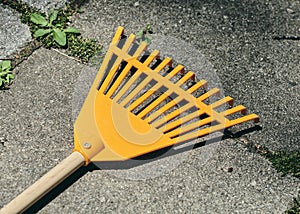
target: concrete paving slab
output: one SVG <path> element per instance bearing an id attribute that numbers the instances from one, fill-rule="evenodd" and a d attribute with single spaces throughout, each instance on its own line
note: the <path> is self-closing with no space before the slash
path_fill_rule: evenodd
<path id="1" fill-rule="evenodd" d="M 0 35 L 0 59 L 2 59 L 17 51 L 25 46 L 31 39 L 31 34 L 28 27 L 24 24 L 21 23 L 20 18 L 20 14 L 8 7 L 4 5 L 0 4 L 0 24 L 1 28 Z"/>
<path id="2" fill-rule="evenodd" d="M 247 135 L 252 142 L 260 144 L 274 150 L 300 150 L 298 129 L 299 131 L 300 117 L 299 107 L 300 101 L 299 89 L 300 75 L 299 68 L 300 46 L 299 41 L 281 41 L 273 40 L 273 36 L 288 35 L 299 35 L 300 23 L 297 17 L 300 13 L 299 8 L 299 2 L 294 0 L 288 2 L 280 0 L 263 2 L 255 0 L 238 2 L 218 0 L 208 1 L 170 1 L 166 2 L 156 1 L 124 1 L 120 2 L 112 0 L 93 1 L 83 7 L 84 13 L 74 18 L 75 23 L 85 36 L 94 37 L 105 44 L 109 44 L 112 33 L 119 26 L 125 27 L 127 33 L 136 32 L 148 23 L 152 25 L 157 38 L 169 36 L 189 43 L 207 58 L 217 71 L 217 75 L 221 81 L 225 94 L 234 97 L 238 104 L 244 104 L 251 112 L 259 114 L 261 118 L 262 131 Z M 185 57 L 178 48 L 178 60 Z M 179 45 L 173 44 L 173 48 Z M 246 126 L 240 126 L 243 130 Z"/>
<path id="3" fill-rule="evenodd" d="M 48 12 L 54 9 L 58 9 L 64 7 L 65 3 L 69 2 L 67 1 L 69 0 L 53 0 L 55 1 L 49 0 L 21 0 L 21 2 L 23 2 L 29 5 L 29 6 L 34 7 L 44 12 Z"/>

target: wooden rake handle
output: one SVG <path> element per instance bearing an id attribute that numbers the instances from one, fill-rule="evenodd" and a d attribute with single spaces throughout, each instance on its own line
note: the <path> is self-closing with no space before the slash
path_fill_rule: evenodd
<path id="1" fill-rule="evenodd" d="M 84 165 L 85 161 L 84 157 L 78 152 L 74 152 L 66 158 L 55 167 L 47 173 L 42 177 L 35 183 L 28 188 L 0 210 L 0 214 L 10 214 L 21 213 L 25 211 L 59 184 L 66 178 L 82 166 Z"/>

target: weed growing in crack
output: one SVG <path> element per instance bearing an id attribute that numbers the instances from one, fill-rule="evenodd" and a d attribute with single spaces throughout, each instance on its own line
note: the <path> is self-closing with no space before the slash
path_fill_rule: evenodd
<path id="1" fill-rule="evenodd" d="M 59 46 L 63 47 L 66 46 L 67 42 L 67 34 L 80 34 L 79 30 L 73 27 L 67 27 L 66 28 L 65 23 L 61 22 L 58 21 L 58 11 L 54 11 L 50 14 L 49 18 L 47 18 L 41 15 L 42 14 L 34 13 L 30 14 L 30 18 L 31 22 L 32 22 L 37 25 L 37 26 L 34 31 L 34 37 L 39 38 L 41 38 L 41 40 L 45 46 L 54 46 L 53 42 L 56 42 Z"/>
<path id="2" fill-rule="evenodd" d="M 149 45 L 151 44 L 152 40 L 151 34 L 153 34 L 153 32 L 150 24 L 148 24 L 144 27 L 146 28 L 141 29 L 138 33 L 137 31 L 136 38 L 138 42 L 140 42 L 144 41 Z"/>
<path id="3" fill-rule="evenodd" d="M 30 13 L 30 22 L 29 26 L 35 38 L 42 43 L 44 47 L 48 48 L 52 48 L 65 49 L 67 54 L 74 57 L 78 58 L 82 62 L 87 63 L 90 59 L 101 51 L 102 46 L 93 39 L 87 38 L 80 36 L 80 31 L 73 27 L 69 27 L 70 21 L 69 17 L 76 13 L 80 13 L 82 12 L 67 5 L 65 8 L 57 11 L 53 11 L 48 17 L 41 13 Z"/>
<path id="4" fill-rule="evenodd" d="M 66 4 L 65 8 L 56 11 L 52 11 L 48 16 L 44 13 L 30 7 L 25 3 L 18 1 L 8 0 L 4 0 L 4 3 L 21 13 L 21 22 L 28 25 L 32 34 L 36 39 L 37 43 L 42 44 L 42 46 L 49 49 L 50 48 L 65 49 L 67 55 L 77 57 L 80 61 L 85 63 L 89 61 L 92 57 L 98 54 L 102 48 L 100 44 L 93 39 L 80 36 L 80 31 L 77 29 L 69 26 L 71 22 L 70 17 L 77 13 L 83 13 L 78 9 L 78 5 L 74 4 L 75 5 Z M 40 45 L 36 45 L 37 47 Z"/>
<path id="5" fill-rule="evenodd" d="M 11 70 L 11 61 L 7 60 L 0 62 L 0 88 L 4 88 L 7 85 L 11 83 L 11 82 L 14 78 L 15 77 Z"/>

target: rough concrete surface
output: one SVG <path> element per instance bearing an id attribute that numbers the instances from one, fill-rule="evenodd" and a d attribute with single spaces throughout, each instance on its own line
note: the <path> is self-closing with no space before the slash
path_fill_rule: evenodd
<path id="1" fill-rule="evenodd" d="M 0 34 L 0 59 L 2 59 L 19 50 L 19 49 L 24 47 L 31 39 L 31 35 L 29 29 L 26 25 L 21 23 L 20 18 L 20 14 L 4 5 L 0 4 L 0 27 L 1 25 Z"/>
<path id="2" fill-rule="evenodd" d="M 34 7 L 44 12 L 48 12 L 52 10 L 61 8 L 69 1 L 67 0 L 34 0 L 20 0 L 23 2 L 27 4 L 32 7 Z"/>
<path id="3" fill-rule="evenodd" d="M 299 35 L 299 2 L 294 0 L 286 1 L 231 1 L 227 0 L 193 1 L 101 1 L 91 0 L 83 6 L 84 13 L 73 17 L 76 26 L 82 31 L 84 36 L 95 37 L 104 44 L 108 44 L 117 26 L 124 26 L 127 33 L 135 32 L 150 22 L 156 34 L 153 46 L 162 47 L 163 38 L 169 37 L 173 47 L 165 48 L 165 55 L 171 54 L 178 61 L 182 59 L 187 67 L 194 69 L 199 65 L 189 60 L 187 56 L 201 53 L 205 57 L 201 62 L 213 65 L 224 94 L 232 96 L 238 104 L 244 104 L 252 112 L 261 115 L 261 130 L 245 134 L 242 139 L 276 150 L 282 149 L 295 150 L 299 149 L 299 69 L 300 46 L 299 41 L 282 41 L 272 40 L 273 35 Z M 268 160 L 239 143 L 240 139 L 227 139 L 212 144 L 124 170 L 109 169 L 95 170 L 84 175 L 42 209 L 39 213 L 241 213 L 282 213 L 291 206 L 292 201 L 300 192 L 300 180 L 290 176 L 283 177 L 277 173 Z M 41 48 L 16 68 L 17 78 L 11 88 L 0 93 L 1 111 L 0 118 L 3 122 L 0 131 L 0 164 L 1 176 L 0 207 L 7 203 L 25 188 L 67 156 L 71 151 L 73 138 L 72 129 L 74 116 L 79 106 L 76 96 L 84 95 L 98 68 L 83 65 L 54 51 Z M 165 169 L 160 176 L 140 180 L 128 179 L 129 175 L 150 174 L 159 169 Z M 251 122 L 231 129 L 237 131 L 254 126 Z M 210 72 L 211 67 L 206 65 L 200 68 Z M 174 160 L 180 160 L 178 164 L 171 165 Z M 197 73 L 201 79 L 201 69 Z M 204 161 L 206 154 L 210 159 Z M 178 52 L 172 54 L 177 47 Z M 190 53 L 195 48 L 197 52 Z"/>

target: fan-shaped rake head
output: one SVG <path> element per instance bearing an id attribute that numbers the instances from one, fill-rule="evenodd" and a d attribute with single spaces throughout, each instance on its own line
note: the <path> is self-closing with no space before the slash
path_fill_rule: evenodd
<path id="1" fill-rule="evenodd" d="M 119 27 L 114 37 L 100 69 L 80 114 L 75 124 L 75 150 L 83 153 L 87 161 L 122 160 L 131 158 L 172 145 L 190 140 L 251 120 L 258 121 L 259 117 L 254 114 L 246 115 L 246 108 L 240 105 L 221 112 L 216 110 L 221 106 L 226 104 L 233 105 L 233 100 L 230 96 L 211 103 L 206 102 L 211 96 L 218 95 L 219 89 L 215 88 L 206 91 L 207 82 L 203 80 L 195 82 L 195 74 L 190 71 L 185 73 L 183 65 L 172 66 L 171 58 L 160 59 L 157 49 L 149 53 L 145 41 L 138 45 L 133 34 L 127 37 L 123 33 L 123 28 Z M 228 116 L 239 112 L 246 116 L 244 116 L 230 120 Z M 202 91 L 199 97 L 196 92 Z"/>

